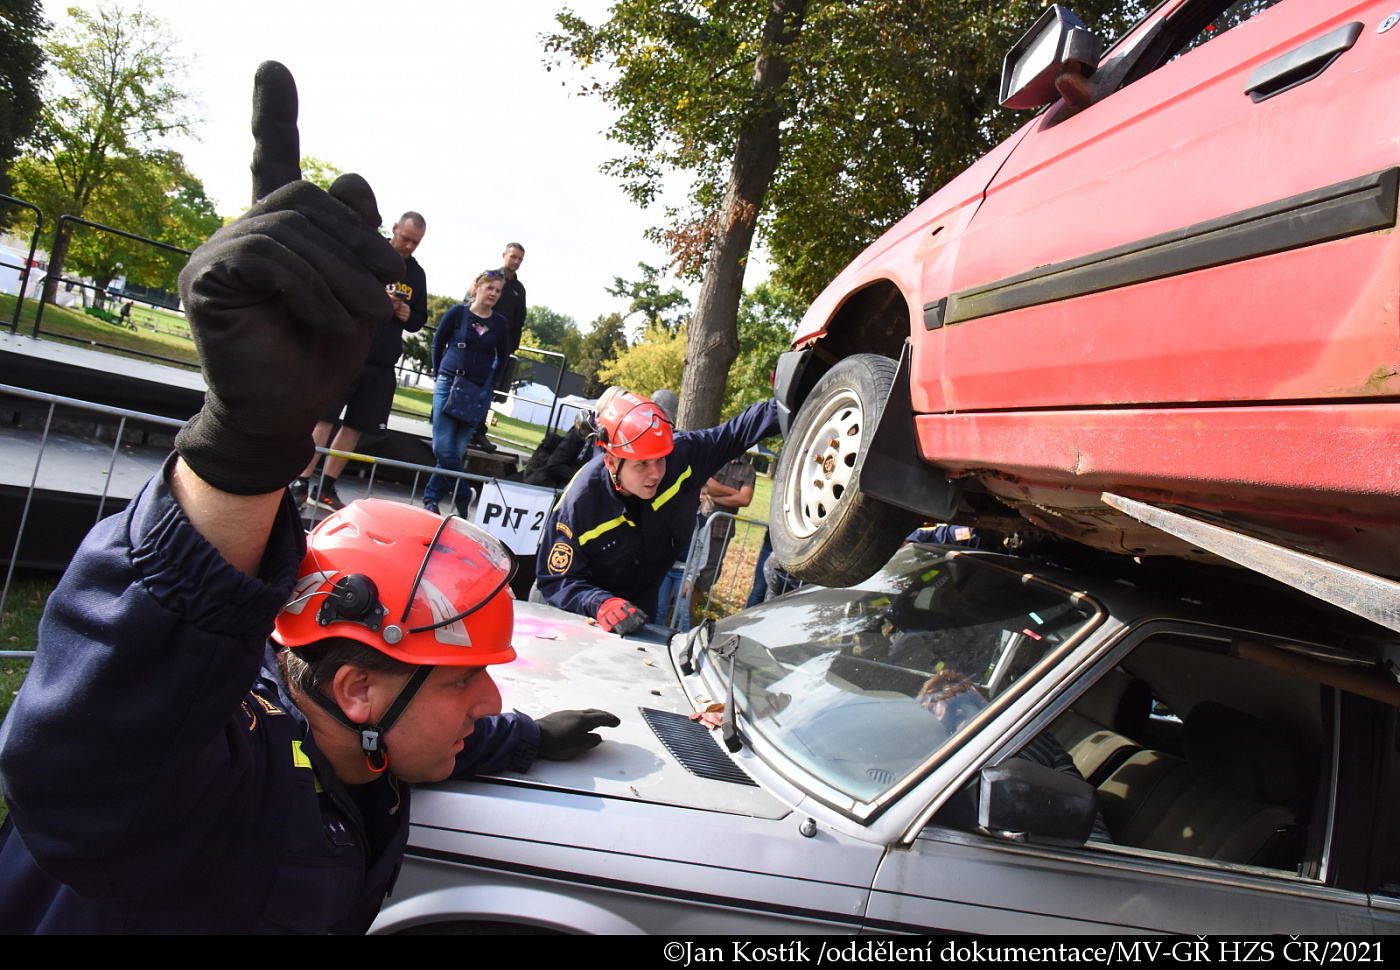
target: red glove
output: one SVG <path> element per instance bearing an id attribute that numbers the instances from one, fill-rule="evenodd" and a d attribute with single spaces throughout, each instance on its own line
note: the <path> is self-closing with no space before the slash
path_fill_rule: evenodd
<path id="1" fill-rule="evenodd" d="M 613 597 L 602 604 L 596 616 L 598 624 L 606 631 L 624 635 L 634 632 L 642 627 L 649 619 L 648 615 L 630 602 L 620 597 Z"/>

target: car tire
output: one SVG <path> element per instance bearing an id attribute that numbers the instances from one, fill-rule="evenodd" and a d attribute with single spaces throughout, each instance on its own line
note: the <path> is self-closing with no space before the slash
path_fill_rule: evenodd
<path id="1" fill-rule="evenodd" d="M 807 582 L 827 586 L 851 586 L 868 578 L 886 563 L 920 521 L 918 515 L 868 496 L 860 487 L 860 472 L 897 372 L 896 362 L 880 355 L 860 354 L 842 360 L 821 378 L 796 415 L 776 470 L 770 515 L 770 531 L 775 555 L 788 571 Z"/>

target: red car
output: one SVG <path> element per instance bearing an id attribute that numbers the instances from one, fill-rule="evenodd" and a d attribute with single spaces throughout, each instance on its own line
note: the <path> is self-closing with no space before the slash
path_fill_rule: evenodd
<path id="1" fill-rule="evenodd" d="M 1015 530 L 1034 526 L 1119 553 L 1206 556 L 1201 548 L 1104 504 L 1104 492 L 1180 510 L 1238 533 L 1377 573 L 1400 576 L 1400 238 L 1395 232 L 1400 162 L 1400 3 L 1331 0 L 1166 0 L 1107 51 L 1066 9 L 1055 6 L 1008 55 L 1001 99 L 1011 107 L 1049 105 L 1007 140 L 892 227 L 834 280 L 808 310 L 776 376 L 788 432 L 770 513 L 775 551 L 794 573 L 828 585 L 850 585 L 875 571 L 921 518 Z"/>

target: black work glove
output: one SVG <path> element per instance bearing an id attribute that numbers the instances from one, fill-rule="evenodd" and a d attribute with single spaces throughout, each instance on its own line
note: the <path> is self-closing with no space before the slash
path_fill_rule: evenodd
<path id="1" fill-rule="evenodd" d="M 634 632 L 644 626 L 648 619 L 648 615 L 630 602 L 620 597 L 613 597 L 604 602 L 597 612 L 596 619 L 599 625 L 606 631 L 624 635 Z"/>
<path id="2" fill-rule="evenodd" d="M 536 721 L 540 734 L 537 757 L 557 761 L 570 760 L 601 743 L 602 738 L 591 731 L 599 727 L 617 727 L 620 723 L 619 718 L 608 712 L 595 709 L 554 712 Z"/>
<path id="3" fill-rule="evenodd" d="M 180 275 L 179 288 L 208 387 L 205 404 L 177 435 L 176 449 L 197 475 L 219 490 L 244 496 L 280 490 L 305 467 L 315 449 L 310 434 L 325 407 L 348 385 L 364 362 L 376 325 L 390 317 L 393 309 L 384 285 L 401 279 L 404 262 L 378 231 L 379 215 L 372 190 L 360 176 L 341 176 L 328 192 L 300 179 L 296 84 L 284 65 L 270 61 L 257 68 L 252 125 L 256 145 L 252 168 L 255 205 L 196 250 Z"/>

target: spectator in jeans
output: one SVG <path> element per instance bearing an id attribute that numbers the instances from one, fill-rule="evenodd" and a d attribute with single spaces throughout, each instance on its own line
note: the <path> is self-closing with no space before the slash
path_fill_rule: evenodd
<path id="1" fill-rule="evenodd" d="M 464 470 L 462 459 L 479 423 L 489 408 L 492 395 L 492 377 L 510 356 L 507 320 L 493 309 L 501 293 L 504 280 L 497 270 L 480 273 L 473 284 L 471 305 L 460 304 L 447 311 L 440 324 L 433 343 L 433 361 L 437 379 L 434 392 L 432 418 L 434 454 L 438 468 L 460 472 Z M 443 499 L 460 487 L 446 476 L 433 474 L 424 490 L 424 507 L 436 514 Z M 471 413 L 455 416 L 447 412 L 448 399 L 454 382 L 464 382 L 477 393 Z M 457 506 L 464 509 L 467 503 L 461 501 Z"/>

